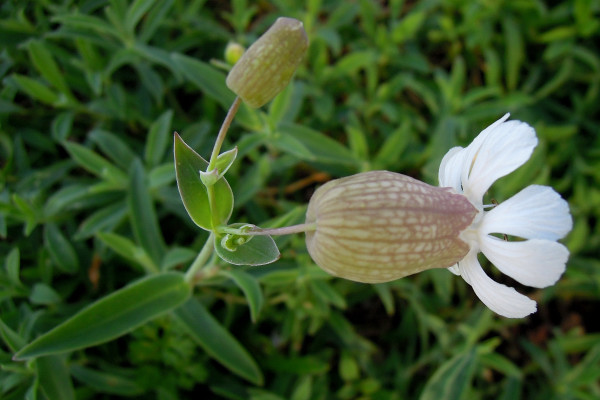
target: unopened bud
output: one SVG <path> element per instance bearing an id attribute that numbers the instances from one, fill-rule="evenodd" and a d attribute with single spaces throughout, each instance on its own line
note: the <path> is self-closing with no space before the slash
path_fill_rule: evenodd
<path id="1" fill-rule="evenodd" d="M 257 108 L 265 104 L 282 91 L 291 79 L 302 59 L 308 46 L 308 39 L 305 31 L 302 22 L 295 19 L 281 17 L 256 41 L 248 49 L 230 71 L 227 77 L 226 83 L 228 87 L 245 101 L 250 107 Z"/>
<path id="2" fill-rule="evenodd" d="M 244 53 L 245 49 L 240 43 L 231 42 L 227 44 L 225 49 L 224 56 L 225 60 L 229 65 L 233 65 L 237 63 Z"/>
<path id="3" fill-rule="evenodd" d="M 478 211 L 464 195 L 455 193 L 453 189 L 435 187 L 403 175 L 386 171 L 371 171 L 331 181 L 319 188 L 309 202 L 306 219 L 307 224 L 316 224 L 316 229 L 306 233 L 306 244 L 312 259 L 324 270 L 336 276 L 359 282 L 375 283 L 393 280 L 428 269 L 448 267 L 461 260 L 469 252 L 469 247 L 458 235 L 471 225 Z"/>

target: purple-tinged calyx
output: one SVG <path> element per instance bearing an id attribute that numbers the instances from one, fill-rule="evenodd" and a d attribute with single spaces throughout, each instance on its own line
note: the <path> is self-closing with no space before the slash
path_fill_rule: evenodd
<path id="1" fill-rule="evenodd" d="M 432 186 L 401 174 L 385 171 L 371 171 L 331 181 L 319 188 L 310 200 L 306 217 L 306 224 L 315 224 L 316 228 L 306 233 L 306 244 L 312 259 L 324 270 L 334 275 L 358 282 L 373 283 L 390 281 L 428 269 L 450 267 L 465 257 L 470 248 L 460 237 L 460 233 L 471 225 L 478 211 L 464 195 L 458 194 L 452 189 Z"/>

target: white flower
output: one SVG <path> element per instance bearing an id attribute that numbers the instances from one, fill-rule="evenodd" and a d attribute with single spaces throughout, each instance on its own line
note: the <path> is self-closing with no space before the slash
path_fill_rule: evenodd
<path id="1" fill-rule="evenodd" d="M 455 147 L 446 154 L 441 163 L 439 173 L 439 182 L 441 187 L 450 187 L 463 194 L 480 211 L 471 226 L 461 233 L 461 237 L 470 247 L 468 254 L 460 261 L 449 269 L 470 284 L 483 303 L 493 311 L 506 317 L 517 318 L 524 317 L 536 311 L 536 302 L 519 293 L 515 289 L 498 283 L 487 276 L 476 257 L 481 251 L 500 271 L 524 285 L 541 288 L 553 285 L 564 272 L 569 253 L 566 247 L 556 241 L 566 235 L 572 229 L 572 221 L 567 203 L 550 187 L 535 185 L 528 186 L 516 195 L 488 211 L 484 211 L 483 198 L 484 194 L 496 180 L 512 172 L 527 161 L 537 143 L 535 131 L 530 125 L 520 121 L 507 121 L 508 113 L 479 134 L 467 148 Z M 517 241 L 506 241 L 491 234 L 505 234 L 524 239 Z"/>

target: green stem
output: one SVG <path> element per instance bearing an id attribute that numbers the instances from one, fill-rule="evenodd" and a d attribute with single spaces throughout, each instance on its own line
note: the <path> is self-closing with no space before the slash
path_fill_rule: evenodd
<path id="1" fill-rule="evenodd" d="M 215 233 L 211 232 L 201 251 L 199 253 L 196 258 L 191 265 L 186 273 L 185 278 L 186 282 L 191 283 L 199 270 L 205 266 L 212 253 L 214 249 L 214 243 Z"/>
<path id="2" fill-rule="evenodd" d="M 278 228 L 266 229 L 258 228 L 254 228 L 254 230 L 244 231 L 240 229 L 224 227 L 219 228 L 219 233 L 225 233 L 238 235 L 242 236 L 281 235 L 285 235 L 299 233 L 303 233 L 311 231 L 315 231 L 317 227 L 316 223 L 307 223 Z"/>
<path id="3" fill-rule="evenodd" d="M 229 110 L 223 122 L 214 145 L 207 170 L 208 172 L 214 169 L 216 164 L 217 158 L 220 152 L 221 147 L 223 143 L 230 125 L 242 101 L 240 97 L 236 97 Z"/>

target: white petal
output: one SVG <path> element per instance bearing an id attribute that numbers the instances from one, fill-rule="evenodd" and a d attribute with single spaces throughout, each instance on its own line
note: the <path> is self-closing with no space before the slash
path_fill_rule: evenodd
<path id="1" fill-rule="evenodd" d="M 559 194 L 549 187 L 536 185 L 531 185 L 485 214 L 480 229 L 483 234 L 494 233 L 501 233 L 516 236 L 527 239 L 541 239 L 556 240 L 564 237 L 572 228 L 572 220 L 567 202 L 561 198 Z"/>
<path id="2" fill-rule="evenodd" d="M 569 252 L 565 246 L 554 241 L 534 239 L 517 242 L 508 242 L 492 236 L 484 235 L 480 238 L 481 251 L 500 271 L 516 280 L 522 284 L 534 287 L 541 288 L 553 285 L 558 280 L 565 270 Z"/>
<path id="3" fill-rule="evenodd" d="M 465 161 L 463 164 L 461 174 L 461 179 L 463 183 L 467 182 L 473 164 L 482 145 L 486 140 L 491 133 L 496 130 L 496 128 L 502 124 L 509 118 L 510 114 L 506 113 L 503 117 L 496 121 L 479 133 L 479 134 L 464 151 L 465 155 L 464 154 Z"/>
<path id="4" fill-rule="evenodd" d="M 458 264 L 454 264 L 454 265 L 447 268 L 449 271 L 455 275 L 460 276 L 460 270 L 458 266 Z"/>
<path id="5" fill-rule="evenodd" d="M 508 121 L 498 125 L 488 133 L 478 149 L 474 148 L 470 150 L 469 156 L 473 161 L 465 181 L 463 169 L 463 191 L 472 201 L 481 200 L 484 194 L 495 181 L 513 171 L 526 162 L 531 155 L 534 148 L 537 144 L 537 140 L 534 129 L 527 124 L 520 121 Z"/>
<path id="6" fill-rule="evenodd" d="M 460 264 L 461 274 L 465 279 L 473 288 L 476 294 L 486 306 L 496 313 L 509 318 L 522 318 L 536 311 L 536 302 L 519 293 L 514 289 L 498 283 L 489 278 L 482 269 L 477 259 L 476 252 L 470 252 Z"/>
<path id="7" fill-rule="evenodd" d="M 441 162 L 438 175 L 440 187 L 453 187 L 457 192 L 462 193 L 461 178 L 462 165 L 463 165 L 466 152 L 464 152 L 462 147 L 454 147 L 447 152 Z"/>

